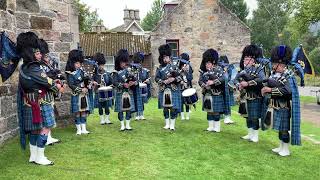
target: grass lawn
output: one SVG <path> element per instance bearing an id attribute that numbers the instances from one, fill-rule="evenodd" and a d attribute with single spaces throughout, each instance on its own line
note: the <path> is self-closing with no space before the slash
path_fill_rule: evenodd
<path id="1" fill-rule="evenodd" d="M 300 96 L 300 102 L 303 103 L 317 103 L 316 97 L 310 96 Z"/>
<path id="2" fill-rule="evenodd" d="M 258 144 L 248 142 L 238 138 L 246 134 L 244 119 L 237 115 L 233 115 L 236 125 L 222 125 L 222 133 L 209 133 L 202 130 L 207 128 L 206 114 L 202 111 L 199 103 L 197 111 L 193 110 L 190 121 L 177 120 L 175 133 L 162 129 L 164 123 L 162 111 L 158 110 L 156 99 L 153 99 L 146 108 L 145 117 L 149 119 L 145 121 L 132 122 L 133 132 L 119 132 L 120 124 L 116 119 L 116 114 L 112 113 L 112 120 L 115 124 L 108 126 L 100 126 L 98 114 L 90 115 L 88 129 L 93 133 L 89 135 L 76 136 L 74 127 L 54 130 L 54 137 L 60 138 L 63 142 L 47 148 L 46 156 L 55 161 L 55 165 L 50 167 L 40 166 L 28 163 L 29 152 L 21 150 L 17 138 L 8 141 L 0 149 L 0 179 L 305 179 L 320 179 L 320 145 L 315 145 L 307 141 L 303 141 L 303 146 L 297 147 L 291 147 L 291 156 L 283 158 L 271 152 L 272 148 L 278 146 L 277 134 L 273 131 L 260 132 L 260 140 Z"/>

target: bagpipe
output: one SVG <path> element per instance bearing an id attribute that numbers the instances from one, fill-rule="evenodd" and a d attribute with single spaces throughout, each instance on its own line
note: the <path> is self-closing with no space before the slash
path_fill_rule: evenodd
<path id="1" fill-rule="evenodd" d="M 270 63 L 270 61 L 266 61 L 268 62 L 263 62 L 259 63 L 257 67 L 255 66 L 253 66 L 249 68 L 243 70 L 239 72 L 238 78 L 239 82 L 244 81 L 248 81 L 246 82 L 253 80 L 258 77 L 258 76 L 260 72 L 265 70 L 265 66 L 266 68 Z"/>
<path id="2" fill-rule="evenodd" d="M 188 79 L 187 77 L 189 73 L 190 69 L 190 62 L 186 60 L 182 59 L 178 59 L 180 60 L 177 60 L 179 65 L 178 66 L 180 69 L 180 75 L 182 79 L 181 83 L 181 87 L 182 89 L 186 89 L 190 87 L 188 86 L 192 86 L 188 84 Z"/>
<path id="3" fill-rule="evenodd" d="M 87 89 L 92 89 L 93 81 L 93 76 L 96 72 L 98 68 L 97 69 L 97 65 L 95 61 L 89 59 L 85 59 L 83 63 L 82 64 L 82 69 L 84 73 L 83 79 L 84 83 L 84 87 L 89 88 Z"/>
<path id="4" fill-rule="evenodd" d="M 64 86 L 64 85 L 66 82 L 66 76 L 62 74 L 61 70 L 58 67 L 58 62 L 57 62 L 54 60 L 50 58 L 51 63 L 47 63 L 43 61 L 43 62 L 46 66 L 48 68 L 47 73 L 46 71 L 47 76 L 56 81 L 56 83 L 58 83 L 62 85 L 60 86 Z"/>
<path id="5" fill-rule="evenodd" d="M 265 74 L 265 68 L 269 66 L 270 65 L 270 61 L 263 61 L 265 62 L 260 62 L 256 68 L 256 66 L 252 66 L 249 68 L 245 68 L 244 70 L 240 71 L 235 80 L 239 82 L 244 81 L 248 82 L 249 81 L 253 80 L 258 77 L 261 71 L 264 71 Z M 248 111 L 247 110 L 246 99 L 245 99 L 247 92 L 247 90 L 245 89 L 240 89 L 238 88 L 240 93 L 238 101 L 239 101 L 239 108 L 238 112 L 242 115 L 246 116 Z M 235 88 L 237 87 L 235 86 L 234 86 Z M 258 87 L 253 87 L 256 88 Z M 258 89 L 260 89 L 259 87 Z"/>
<path id="6" fill-rule="evenodd" d="M 267 108 L 267 110 L 264 116 L 263 117 L 264 127 L 267 128 L 271 127 L 272 126 L 273 118 L 273 107 L 279 107 L 283 106 L 290 107 L 290 103 L 289 101 L 286 103 L 285 104 L 282 102 L 271 100 L 271 95 L 272 94 L 268 93 L 263 96 L 267 99 L 265 99 L 265 104 Z M 271 76 L 268 78 L 263 80 L 263 83 L 262 83 L 264 87 L 275 88 L 284 86 L 288 83 L 288 79 L 295 75 L 293 71 L 289 69 L 290 70 L 287 70 L 279 76 L 276 76 L 274 72 L 271 72 Z"/>
<path id="7" fill-rule="evenodd" d="M 138 74 L 139 74 L 136 70 L 136 69 L 129 67 L 127 67 L 127 68 L 123 70 L 120 72 L 119 72 L 121 79 L 122 77 L 123 82 L 128 83 L 131 81 L 138 81 Z"/>
<path id="8" fill-rule="evenodd" d="M 294 76 L 294 72 L 293 71 L 289 69 L 290 70 L 287 70 L 278 77 L 272 75 L 268 78 L 263 80 L 263 86 L 272 88 L 279 87 L 283 85 L 285 85 L 285 84 L 288 80 L 288 78 Z M 274 74 L 273 71 L 272 74 Z"/>
<path id="9" fill-rule="evenodd" d="M 222 91 L 223 93 L 225 89 L 225 84 L 220 82 L 219 79 L 225 75 L 225 73 L 223 69 L 219 66 L 202 73 L 203 83 L 207 83 L 209 80 L 213 81 L 213 84 L 208 87 L 203 87 L 202 92 L 202 93 L 204 96 L 203 102 L 203 106 L 204 110 L 209 112 L 212 111 L 212 104 L 213 98 L 212 100 L 212 95 L 221 95 Z M 207 95 L 207 93 L 209 90 L 209 95 Z"/>
<path id="10" fill-rule="evenodd" d="M 165 76 L 164 75 L 164 80 L 165 80 L 171 77 L 175 78 L 179 76 L 180 76 L 181 70 L 179 69 L 180 59 L 174 59 L 173 58 L 172 63 L 166 64 L 165 68 L 163 69 Z"/>
<path id="11" fill-rule="evenodd" d="M 19 62 L 20 58 L 16 51 L 16 44 L 12 41 L 10 39 L 7 34 L 3 31 L 0 35 L 0 83 L 4 82 L 12 75 L 16 68 Z"/>
<path id="12" fill-rule="evenodd" d="M 215 82 L 218 81 L 219 78 L 223 77 L 225 73 L 222 68 L 214 68 L 212 69 L 207 71 L 203 73 L 203 78 L 205 83 L 210 80 L 214 81 L 214 84 L 210 86 L 212 87 L 211 88 L 225 89 L 224 88 L 224 84 L 220 84 L 217 86 Z"/>

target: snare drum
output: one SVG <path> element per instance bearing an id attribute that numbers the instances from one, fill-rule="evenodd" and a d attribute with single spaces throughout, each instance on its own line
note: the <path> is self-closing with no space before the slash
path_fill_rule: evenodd
<path id="1" fill-rule="evenodd" d="M 141 96 L 145 97 L 146 96 L 148 95 L 148 91 L 147 84 L 145 83 L 139 83 L 139 87 L 141 90 Z"/>
<path id="2" fill-rule="evenodd" d="M 196 89 L 192 88 L 189 88 L 185 90 L 182 92 L 183 100 L 184 98 L 184 103 L 187 105 L 191 105 L 195 104 L 198 100 L 198 95 L 197 97 Z"/>
<path id="3" fill-rule="evenodd" d="M 113 98 L 113 88 L 110 86 L 106 86 L 108 87 L 102 87 L 98 88 L 99 102 L 107 101 L 108 100 L 112 100 Z"/>

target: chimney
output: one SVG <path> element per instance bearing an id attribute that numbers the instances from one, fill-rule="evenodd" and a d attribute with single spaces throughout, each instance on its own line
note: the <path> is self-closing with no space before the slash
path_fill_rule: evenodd
<path id="1" fill-rule="evenodd" d="M 124 23 L 125 25 L 129 25 L 131 22 L 132 21 L 130 17 L 130 10 L 126 8 L 124 10 L 124 19 L 123 17 Z"/>
<path id="2" fill-rule="evenodd" d="M 97 32 L 98 33 L 105 32 L 106 31 L 106 27 L 105 29 L 104 25 L 100 24 L 93 24 L 92 27 L 92 32 Z"/>
<path id="3" fill-rule="evenodd" d="M 124 18 L 123 18 L 125 26 L 126 25 L 128 25 L 134 21 L 134 20 L 138 22 L 139 24 L 140 22 L 140 17 L 139 12 L 141 12 L 137 9 L 129 9 L 125 8 L 124 11 Z"/>
<path id="4" fill-rule="evenodd" d="M 135 11 L 131 9 L 129 10 L 130 12 L 130 18 L 131 20 L 135 20 Z"/>
<path id="5" fill-rule="evenodd" d="M 140 23 L 140 19 L 139 10 L 138 9 L 134 11 L 135 15 L 135 20 L 139 23 Z"/>

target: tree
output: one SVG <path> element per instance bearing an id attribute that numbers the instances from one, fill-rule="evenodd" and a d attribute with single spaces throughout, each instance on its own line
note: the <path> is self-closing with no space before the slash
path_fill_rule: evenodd
<path id="1" fill-rule="evenodd" d="M 320 1 L 318 0 L 302 0 L 297 13 L 296 18 L 300 26 L 300 31 L 305 32 L 307 31 L 310 25 L 310 24 L 315 23 L 320 21 Z"/>
<path id="2" fill-rule="evenodd" d="M 309 58 L 314 68 L 315 72 L 315 73 L 319 75 L 320 73 L 320 47 L 314 49 L 310 52 L 309 57 Z"/>
<path id="3" fill-rule="evenodd" d="M 90 32 L 92 29 L 92 25 L 97 24 L 101 25 L 103 24 L 103 20 L 99 18 L 98 13 L 97 15 L 97 10 L 91 12 L 89 7 L 85 4 L 81 3 L 80 0 L 74 0 L 74 2 L 79 13 L 79 26 L 80 32 Z"/>
<path id="4" fill-rule="evenodd" d="M 221 0 L 222 3 L 232 12 L 240 19 L 244 22 L 246 23 L 247 22 L 246 17 L 248 16 L 249 12 L 249 10 L 245 1 L 243 0 Z"/>
<path id="5" fill-rule="evenodd" d="M 150 31 L 154 29 L 157 24 L 161 19 L 164 12 L 163 8 L 162 7 L 164 3 L 164 0 L 155 0 L 153 3 L 151 10 L 150 10 L 142 21 L 141 25 L 144 30 L 146 31 Z"/>
<path id="6" fill-rule="evenodd" d="M 251 34 L 252 39 L 252 43 L 257 44 L 262 44 L 264 48 L 267 56 L 273 46 L 278 45 L 283 43 L 286 36 L 283 31 L 286 25 L 289 20 L 289 15 L 291 11 L 289 1 L 283 0 L 258 0 L 258 9 L 253 12 L 253 19 L 249 21 L 249 25 L 252 31 Z"/>

